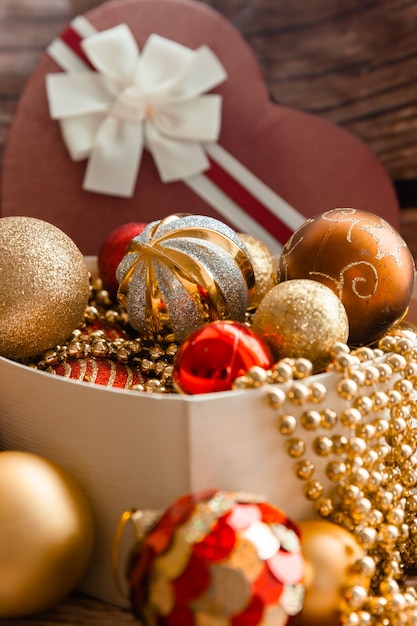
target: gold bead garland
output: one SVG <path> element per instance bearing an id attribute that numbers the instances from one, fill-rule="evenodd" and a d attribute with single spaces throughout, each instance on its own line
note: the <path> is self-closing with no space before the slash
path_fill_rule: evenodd
<path id="1" fill-rule="evenodd" d="M 172 334 L 167 333 L 157 337 L 157 341 L 147 341 L 133 333 L 126 313 L 122 306 L 113 302 L 108 292 L 104 289 L 100 279 L 91 279 L 89 303 L 85 311 L 83 320 L 80 326 L 74 330 L 66 342 L 52 349 L 46 351 L 37 358 L 25 363 L 31 367 L 45 371 L 51 371 L 52 366 L 72 360 L 83 359 L 107 360 L 137 368 L 146 378 L 144 385 L 133 385 L 129 388 L 135 391 L 173 393 L 172 378 L 173 364 L 178 346 Z M 104 327 L 108 330 L 107 334 L 100 326 Z"/>
<path id="2" fill-rule="evenodd" d="M 417 563 L 417 432 L 414 421 L 417 417 L 417 403 L 415 391 L 417 384 L 417 335 L 412 329 L 403 324 L 380 340 L 376 348 L 363 347 L 351 351 L 346 345 L 336 344 L 332 350 L 332 362 L 328 370 L 341 375 L 335 389 L 344 406 L 338 413 L 329 407 L 322 408 L 328 394 L 324 384 L 310 377 L 311 371 L 304 359 L 282 359 L 261 377 L 257 370 L 237 379 L 233 388 L 240 389 L 259 387 L 262 378 L 270 407 L 277 413 L 276 425 L 278 431 L 285 439 L 285 450 L 294 462 L 295 475 L 302 482 L 304 495 L 312 504 L 312 512 L 348 530 L 365 551 L 365 556 L 354 565 L 364 576 L 364 581 L 371 576 L 370 590 L 365 584 L 346 589 L 341 603 L 340 624 L 346 626 L 417 626 L 417 592 L 407 581 L 407 577 Z M 316 462 L 325 459 L 325 482 L 316 478 Z M 296 416 L 287 410 L 293 405 Z"/>

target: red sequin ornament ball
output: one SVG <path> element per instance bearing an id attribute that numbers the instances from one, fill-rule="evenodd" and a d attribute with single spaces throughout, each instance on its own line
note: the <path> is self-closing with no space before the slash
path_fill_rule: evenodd
<path id="1" fill-rule="evenodd" d="M 214 491 L 201 494 L 185 496 L 177 500 L 162 516 L 131 556 L 128 572 L 132 609 L 145 623 L 161 626 L 249 626 L 285 626 L 301 611 L 304 595 L 302 580 L 304 573 L 304 561 L 301 553 L 299 531 L 283 512 L 255 496 L 237 492 Z"/>
<path id="2" fill-rule="evenodd" d="M 177 390 L 187 394 L 195 394 L 208 393 L 231 390 L 233 383 L 236 378 L 245 374 L 251 367 L 256 366 L 268 369 L 272 366 L 273 360 L 270 350 L 262 338 L 249 327 L 242 323 L 230 321 L 215 321 L 201 327 L 189 335 L 179 348 L 174 365 L 173 378 Z"/>

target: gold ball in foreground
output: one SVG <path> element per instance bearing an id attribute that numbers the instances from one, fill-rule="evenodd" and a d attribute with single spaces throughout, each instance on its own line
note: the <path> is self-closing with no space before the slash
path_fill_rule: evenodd
<path id="1" fill-rule="evenodd" d="M 348 318 L 343 304 L 330 288 L 315 281 L 307 279 L 285 281 L 275 286 L 264 296 L 253 318 L 252 324 L 253 328 L 268 344 L 277 360 L 287 357 L 294 358 L 302 357 L 311 360 L 315 372 L 319 371 L 325 367 L 330 359 L 329 352 L 336 342 L 346 342 L 349 331 Z"/>
<path id="2" fill-rule="evenodd" d="M 238 233 L 239 237 L 244 244 L 249 253 L 255 276 L 255 291 L 250 296 L 248 302 L 248 309 L 255 309 L 268 291 L 277 284 L 277 269 L 275 259 L 272 253 L 266 244 L 251 235 L 244 233 Z"/>
<path id="3" fill-rule="evenodd" d="M 301 533 L 302 551 L 305 561 L 305 593 L 303 609 L 296 623 L 300 626 L 334 626 L 340 622 L 338 618 L 343 607 L 343 596 L 348 586 L 357 585 L 369 589 L 370 579 L 355 572 L 354 567 L 355 562 L 364 556 L 364 552 L 351 533 L 336 524 L 323 520 L 306 520 L 298 524 Z"/>
<path id="4" fill-rule="evenodd" d="M 65 597 L 78 583 L 89 562 L 93 544 L 93 523 L 90 507 L 80 487 L 68 473 L 53 463 L 35 454 L 16 451 L 2 451 L 0 458 L 0 618 L 15 617 L 34 614 L 51 606 Z"/>
<path id="5" fill-rule="evenodd" d="M 25 359 L 36 355 L 64 341 L 81 322 L 89 296 L 89 275 L 82 253 L 71 239 L 59 229 L 51 224 L 35 218 L 18 216 L 0 218 L 0 355 L 13 359 Z"/>

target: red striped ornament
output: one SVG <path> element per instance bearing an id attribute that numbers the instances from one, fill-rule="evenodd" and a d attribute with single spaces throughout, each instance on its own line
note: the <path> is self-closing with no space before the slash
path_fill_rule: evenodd
<path id="1" fill-rule="evenodd" d="M 52 374 L 80 382 L 86 382 L 92 384 L 100 385 L 111 388 L 129 389 L 136 385 L 143 385 L 144 379 L 140 372 L 137 368 L 133 367 L 106 359 L 99 360 L 87 358 L 85 359 L 69 360 L 65 362 L 55 365 L 49 367 L 47 371 Z"/>

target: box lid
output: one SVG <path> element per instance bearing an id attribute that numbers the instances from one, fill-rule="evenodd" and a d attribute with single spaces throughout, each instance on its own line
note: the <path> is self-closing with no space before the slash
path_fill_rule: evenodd
<path id="1" fill-rule="evenodd" d="M 257 224 L 261 225 L 264 236 L 268 239 L 278 217 L 283 223 L 282 240 L 306 218 L 338 206 L 349 206 L 379 214 L 398 229 L 399 211 L 394 189 L 384 169 L 371 151 L 355 137 L 337 126 L 317 116 L 284 107 L 270 100 L 260 69 L 252 52 L 239 33 L 224 17 L 203 4 L 188 0 L 123 0 L 104 4 L 84 15 L 92 28 L 101 32 L 123 23 L 127 24 L 141 51 L 151 35 L 156 34 L 194 50 L 205 45 L 217 57 L 228 77 L 211 91 L 222 96 L 220 136 L 214 144 L 227 154 L 219 166 L 218 156 L 209 155 L 209 169 L 202 173 L 203 181 L 192 175 L 185 181 L 163 182 L 148 151 L 144 151 L 132 197 L 120 197 L 83 190 L 86 160 L 73 163 L 63 142 L 58 122 L 50 117 L 45 85 L 47 75 L 61 71 L 61 67 L 46 52 L 31 77 L 21 98 L 9 135 L 4 157 L 2 193 L 2 215 L 31 215 L 54 223 L 72 237 L 85 254 L 97 254 L 99 247 L 112 229 L 129 221 L 150 221 L 175 212 L 199 213 L 221 218 L 237 230 L 258 236 Z M 224 165 L 230 156 L 239 169 L 236 176 Z M 263 199 L 260 203 L 256 191 L 260 186 Z M 273 211 L 266 204 L 272 193 Z M 245 208 L 239 206 L 241 196 L 245 196 Z"/>

